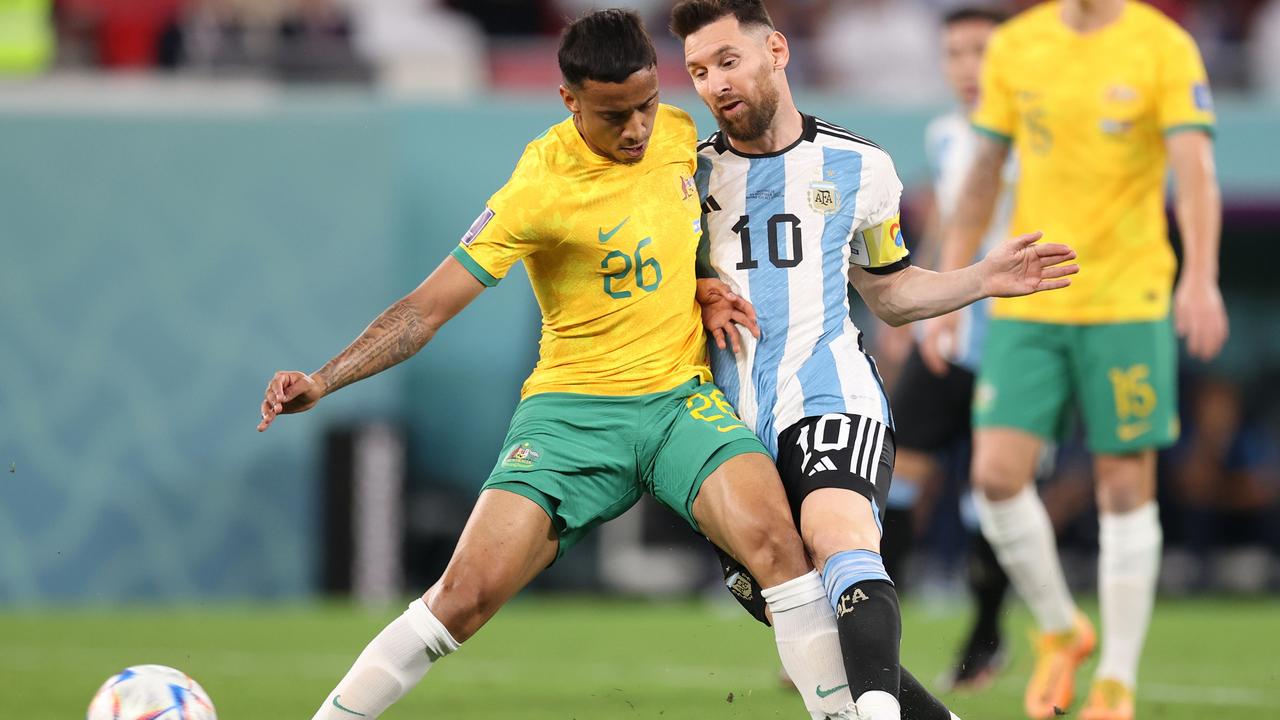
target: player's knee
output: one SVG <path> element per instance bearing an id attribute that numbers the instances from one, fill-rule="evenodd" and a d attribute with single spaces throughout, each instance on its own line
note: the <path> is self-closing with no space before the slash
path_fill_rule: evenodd
<path id="1" fill-rule="evenodd" d="M 803 574 L 809 570 L 803 546 L 793 524 L 789 520 L 785 523 L 757 523 L 740 534 L 739 556 L 743 563 L 763 587 L 770 587 Z"/>
<path id="2" fill-rule="evenodd" d="M 1030 481 L 1029 475 L 1022 469 L 993 452 L 975 454 L 971 469 L 971 483 L 975 490 L 983 494 L 986 499 L 993 501 L 1006 500 L 1018 494 Z"/>
<path id="3" fill-rule="evenodd" d="M 446 572 L 444 576 L 424 594 L 423 598 L 432 612 L 459 643 L 463 642 L 475 634 L 484 623 L 495 614 L 501 605 L 499 594 L 490 587 L 482 577 L 457 575 Z"/>
<path id="4" fill-rule="evenodd" d="M 1095 461 L 1096 489 L 1098 506 L 1104 512 L 1121 513 L 1131 511 L 1155 499 L 1155 482 L 1154 461 L 1145 464 L 1140 456 L 1103 457 L 1099 456 Z"/>
<path id="5" fill-rule="evenodd" d="M 806 527 L 804 535 L 805 546 L 815 567 L 820 570 L 825 566 L 827 559 L 836 554 L 851 550 L 867 550 L 876 553 L 880 553 L 880 530 L 872 523 L 869 527 L 859 523 L 847 523 L 836 526 L 827 525 L 815 528 Z"/>

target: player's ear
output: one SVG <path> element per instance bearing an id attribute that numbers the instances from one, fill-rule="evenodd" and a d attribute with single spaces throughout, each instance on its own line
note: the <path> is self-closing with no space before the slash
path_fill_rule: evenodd
<path id="1" fill-rule="evenodd" d="M 786 38 L 782 33 L 775 30 L 768 35 L 765 41 L 766 47 L 772 59 L 774 69 L 777 70 L 785 69 L 789 63 L 789 59 L 790 55 L 788 42 Z"/>
<path id="2" fill-rule="evenodd" d="M 571 89 L 567 85 L 563 84 L 559 86 L 559 92 L 565 106 L 572 114 L 576 115 L 581 112 L 581 107 L 579 102 Z"/>

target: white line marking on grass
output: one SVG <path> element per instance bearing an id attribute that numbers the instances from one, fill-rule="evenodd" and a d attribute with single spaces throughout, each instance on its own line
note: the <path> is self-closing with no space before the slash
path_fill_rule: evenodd
<path id="1" fill-rule="evenodd" d="M 1178 704 L 1253 707 L 1274 707 L 1280 700 L 1258 690 L 1246 688 L 1207 686 L 1194 686 L 1147 683 L 1139 686 L 1138 695 L 1141 699 L 1146 700 Z"/>

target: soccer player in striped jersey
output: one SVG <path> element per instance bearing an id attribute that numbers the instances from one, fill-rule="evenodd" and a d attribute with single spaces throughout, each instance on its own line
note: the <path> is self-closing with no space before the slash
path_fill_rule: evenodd
<path id="1" fill-rule="evenodd" d="M 899 223 L 900 184 L 888 154 L 870 141 L 796 109 L 784 74 L 790 56 L 785 38 L 776 31 L 760 0 L 685 0 L 672 11 L 672 31 L 683 41 L 687 70 L 722 129 L 699 147 L 698 186 L 703 199 L 704 247 L 699 250 L 700 300 L 733 294 L 754 303 L 759 336 L 741 337 L 709 311 L 703 317 L 718 340 L 712 356 L 713 373 L 741 415 L 775 456 L 795 519 L 814 565 L 821 570 L 839 628 L 846 674 L 854 702 L 846 715 L 867 720 L 896 720 L 903 715 L 899 658 L 900 616 L 896 594 L 879 554 L 881 514 L 892 475 L 894 448 L 891 411 L 873 360 L 863 350 L 860 330 L 851 321 L 852 284 L 875 313 L 894 325 L 945 313 L 991 295 L 1019 295 L 1067 286 L 1077 267 L 1061 264 L 1075 257 L 1066 245 L 1036 244 L 1036 233 L 997 246 L 983 261 L 952 273 L 938 274 L 910 266 Z M 726 331 L 733 351 L 723 347 Z"/>
<path id="2" fill-rule="evenodd" d="M 1082 717 L 1086 720 L 1131 720 L 1140 654 L 1154 601 L 1162 541 L 1156 497 L 1156 450 L 1173 444 L 1179 433 L 1176 390 L 1177 334 L 1186 336 L 1189 354 L 1204 360 L 1216 355 L 1227 338 L 1228 323 L 1217 279 L 1221 203 L 1212 153 L 1214 115 L 1208 80 L 1196 43 L 1182 28 L 1146 3 L 1123 0 L 1057 0 L 1036 5 L 1002 25 L 991 38 L 984 60 L 979 103 L 970 119 L 982 137 L 943 248 L 943 269 L 967 263 L 986 228 L 1000 185 L 1000 170 L 1011 150 L 1019 157 L 1012 229 L 1042 228 L 1072 240 L 1088 270 L 1069 291 L 994 303 L 974 398 L 974 448 L 971 474 L 984 533 L 1037 622 L 1036 665 L 1023 700 L 1031 718 L 1052 718 L 1073 702 L 1075 671 L 1095 648 L 1096 635 L 1089 621 L 1078 612 L 1062 574 L 1050 521 L 1031 481 L 1041 445 L 1060 436 L 1072 408 L 1081 408 L 1097 486 L 1102 654 Z M 1164 190 L 1169 167 L 1175 179 L 1175 209 L 1184 251 L 1180 273 L 1167 233 Z M 944 317 L 927 329 L 926 345 L 944 335 L 956 321 Z"/>

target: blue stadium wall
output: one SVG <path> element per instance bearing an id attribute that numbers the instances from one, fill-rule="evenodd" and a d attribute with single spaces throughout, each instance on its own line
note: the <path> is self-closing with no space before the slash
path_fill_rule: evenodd
<path id="1" fill-rule="evenodd" d="M 0 124 L 0 605 L 208 598 L 289 598 L 309 595 L 316 588 L 319 460 L 324 431 L 343 422 L 391 418 L 411 428 L 415 477 L 474 491 L 492 466 L 522 379 L 535 361 L 539 317 L 522 271 L 483 296 L 410 363 L 331 397 L 309 416 L 283 419 L 264 435 L 254 431 L 262 388 L 275 368 L 313 369 L 350 341 L 375 314 L 410 289 L 435 267 L 508 174 L 526 141 L 563 116 L 558 104 L 499 99 L 464 107 L 394 107 L 365 99 L 311 99 L 249 111 L 132 114 L 2 113 Z M 1229 191 L 1280 199 L 1280 170 L 1266 153 L 1280 110 L 1241 105 L 1224 110 L 1218 160 Z M 830 99 L 811 99 L 805 107 L 879 141 L 892 152 L 907 183 L 926 176 L 920 142 L 928 113 L 861 113 Z"/>

